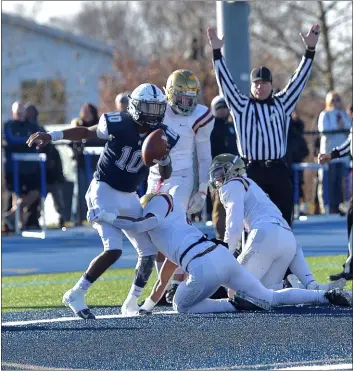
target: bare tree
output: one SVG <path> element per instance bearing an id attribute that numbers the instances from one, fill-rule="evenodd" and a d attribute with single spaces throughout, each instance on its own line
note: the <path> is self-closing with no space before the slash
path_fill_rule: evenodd
<path id="1" fill-rule="evenodd" d="M 313 2 L 293 1 L 280 2 L 276 1 L 257 2 L 251 2 L 251 25 L 252 49 L 256 56 L 256 49 L 260 44 L 260 50 L 265 48 L 270 52 L 282 56 L 286 61 L 295 56 L 298 60 L 302 54 L 303 46 L 296 32 L 305 32 L 311 23 L 320 23 L 322 30 L 322 37 L 315 60 L 315 70 L 319 72 L 316 77 L 314 84 L 317 91 L 334 90 L 337 86 L 343 93 L 352 91 L 352 82 L 350 77 L 347 78 L 347 65 L 351 64 L 352 56 L 352 3 L 341 1 L 317 1 Z M 289 70 L 295 62 L 293 60 L 288 69 L 284 67 L 283 71 Z"/>

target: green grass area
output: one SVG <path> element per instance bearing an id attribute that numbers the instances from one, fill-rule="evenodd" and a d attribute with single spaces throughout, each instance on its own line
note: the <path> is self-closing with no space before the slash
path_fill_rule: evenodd
<path id="1" fill-rule="evenodd" d="M 74 273 L 43 274 L 20 276 L 2 277 L 2 312 L 26 310 L 49 309 L 63 307 L 61 300 L 63 293 L 71 288 L 80 277 L 83 272 L 72 272 Z M 93 307 L 121 305 L 125 298 L 131 285 L 134 274 L 134 269 L 113 269 L 107 271 L 90 289 L 86 297 L 88 305 Z M 336 256 L 312 257 L 308 258 L 309 263 L 317 281 L 323 283 L 328 282 L 327 275 L 341 271 L 341 265 L 345 261 L 346 257 L 342 255 Z M 143 299 L 148 295 L 156 278 L 156 274 L 154 272 L 144 292 Z M 346 285 L 346 289 L 352 289 L 352 283 L 351 281 Z"/>

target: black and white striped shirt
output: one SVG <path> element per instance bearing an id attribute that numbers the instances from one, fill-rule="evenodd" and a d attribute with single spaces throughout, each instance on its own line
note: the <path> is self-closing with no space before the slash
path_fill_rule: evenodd
<path id="1" fill-rule="evenodd" d="M 349 154 L 350 153 L 352 157 L 353 155 L 353 148 L 352 133 L 352 129 L 351 127 L 350 133 L 346 141 L 339 146 L 336 147 L 331 153 L 333 159 L 343 157 Z"/>
<path id="2" fill-rule="evenodd" d="M 222 56 L 220 49 L 213 51 L 213 59 L 216 76 L 219 87 L 224 96 L 233 118 L 237 137 L 237 145 L 240 156 L 249 160 L 266 160 L 279 159 L 285 156 L 286 152 L 288 131 L 290 117 L 310 75 L 313 59 L 315 53 L 307 50 L 298 67 L 284 89 L 263 101 L 245 95 L 240 92 L 235 84 Z"/>

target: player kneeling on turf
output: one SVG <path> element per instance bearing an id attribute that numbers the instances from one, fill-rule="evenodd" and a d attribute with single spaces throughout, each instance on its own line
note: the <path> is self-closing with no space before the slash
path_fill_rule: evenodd
<path id="1" fill-rule="evenodd" d="M 244 228 L 248 233 L 247 242 L 237 260 L 260 280 L 265 287 L 272 289 L 279 289 L 283 288 L 282 280 L 288 268 L 300 279 L 302 285 L 293 287 L 327 291 L 336 288 L 342 289 L 347 281 L 343 279 L 332 283 L 322 284 L 316 282 L 305 259 L 301 247 L 297 245 L 293 232 L 277 207 L 257 184 L 246 176 L 245 165 L 241 158 L 232 154 L 221 154 L 214 158 L 209 170 L 209 183 L 214 190 L 219 193 L 220 199 L 226 210 L 226 223 L 225 240 L 229 245 L 231 251 L 235 250 Z"/>
<path id="2" fill-rule="evenodd" d="M 338 305 L 351 306 L 352 294 L 338 290 L 326 291 L 312 291 L 292 288 L 276 291 L 266 289 L 259 280 L 238 262 L 227 248 L 208 239 L 199 229 L 188 223 L 184 212 L 178 205 L 173 203 L 173 197 L 169 194 L 161 193 L 159 194 L 149 194 L 143 197 L 141 201 L 143 208 L 143 217 L 135 219 L 118 216 L 101 210 L 97 210 L 97 220 L 102 220 L 120 228 L 140 233 L 147 231 L 152 241 L 159 251 L 163 253 L 171 263 L 165 263 L 151 295 L 145 302 L 141 309 L 145 311 L 151 311 L 163 293 L 169 278 L 173 275 L 175 266 L 181 266 L 189 274 L 187 280 L 182 282 L 177 289 L 173 302 L 173 308 L 179 312 L 201 313 L 216 312 L 234 312 L 240 309 L 269 309 L 276 306 L 285 305 L 330 303 Z M 236 293 L 232 298 L 214 300 L 209 298 L 221 285 L 232 290 Z"/>

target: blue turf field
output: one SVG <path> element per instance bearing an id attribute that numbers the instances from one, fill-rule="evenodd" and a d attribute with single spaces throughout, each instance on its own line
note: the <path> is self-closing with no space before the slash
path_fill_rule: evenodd
<path id="1" fill-rule="evenodd" d="M 7 313 L 2 316 L 2 369 L 12 370 L 25 369 L 43 369 L 138 370 L 202 370 L 226 369 L 231 370 L 269 370 L 303 366 L 318 366 L 331 365 L 335 370 L 338 364 L 349 364 L 343 369 L 351 369 L 352 357 L 352 309 L 323 306 L 308 307 L 287 307 L 268 312 L 224 314 L 189 315 L 157 313 L 147 317 L 121 318 L 117 307 L 92 309 L 100 318 L 94 321 L 74 320 L 69 309 Z M 85 228 L 67 233 L 54 231 L 47 240 L 25 239 L 19 237 L 3 238 L 3 249 L 2 266 L 3 274 L 16 274 L 38 272 L 52 272 L 84 270 L 91 259 L 101 250 L 99 239 L 91 229 Z M 298 242 L 302 244 L 306 255 L 316 255 L 345 254 L 347 250 L 346 239 L 345 218 L 332 216 L 326 217 L 313 217 L 305 222 L 296 221 L 294 229 Z M 123 259 L 116 266 L 134 267 L 136 259 L 134 250 L 125 242 Z M 171 309 L 160 307 L 157 311 L 163 312 Z M 207 234 L 212 228 L 202 228 Z"/>

